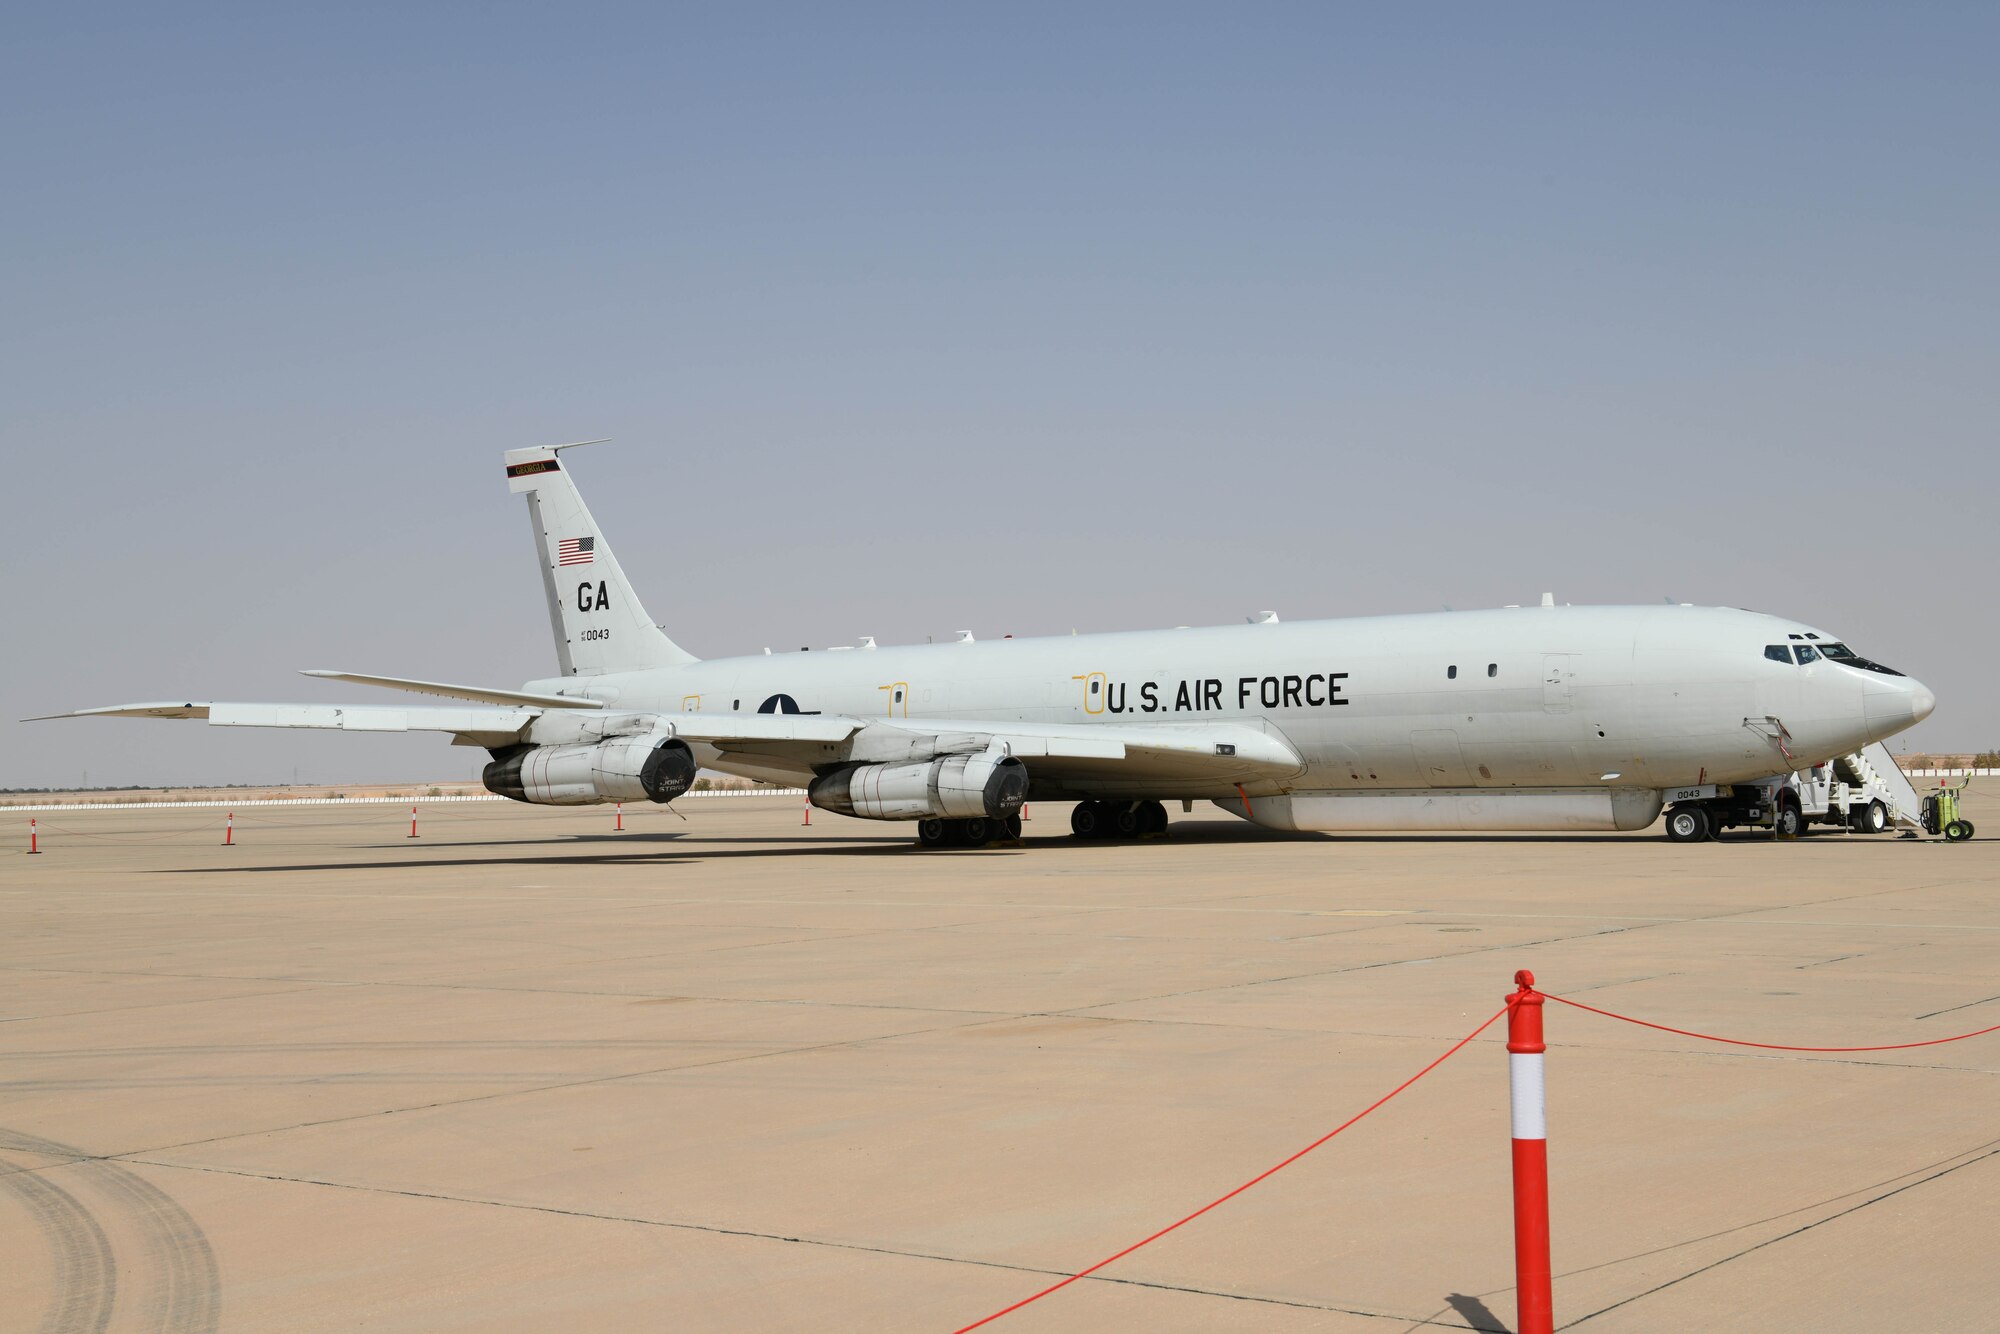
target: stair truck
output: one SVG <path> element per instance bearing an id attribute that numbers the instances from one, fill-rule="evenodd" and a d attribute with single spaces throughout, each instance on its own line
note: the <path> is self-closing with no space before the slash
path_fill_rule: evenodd
<path id="1" fill-rule="evenodd" d="M 1700 785 L 1667 790 L 1666 830 L 1670 842 L 1693 842 L 1715 837 L 1725 828 L 1746 827 L 1767 829 L 1777 838 L 1797 838 L 1813 824 L 1840 827 L 1859 834 L 1880 834 L 1897 825 L 1912 829 L 1924 827 L 1925 804 L 1885 746 L 1877 742 L 1858 752 L 1800 771 L 1777 774 L 1748 783 Z"/>

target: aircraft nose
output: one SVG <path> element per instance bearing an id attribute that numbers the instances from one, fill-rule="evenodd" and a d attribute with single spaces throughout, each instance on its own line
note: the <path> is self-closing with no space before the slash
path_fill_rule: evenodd
<path id="1" fill-rule="evenodd" d="M 1885 678 L 1878 682 L 1872 682 L 1865 688 L 1864 705 L 1866 719 L 1871 731 L 1882 737 L 1904 730 L 1929 716 L 1935 710 L 1936 698 L 1932 691 L 1913 678 Z"/>

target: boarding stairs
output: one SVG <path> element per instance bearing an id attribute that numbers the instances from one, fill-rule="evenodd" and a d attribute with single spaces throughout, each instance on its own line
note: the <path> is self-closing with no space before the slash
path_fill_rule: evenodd
<path id="1" fill-rule="evenodd" d="M 1889 811 L 1892 823 L 1914 828 L 1921 828 L 1922 799 L 1885 745 L 1878 741 L 1855 753 L 1837 758 L 1832 762 L 1835 773 L 1840 779 L 1882 801 Z"/>

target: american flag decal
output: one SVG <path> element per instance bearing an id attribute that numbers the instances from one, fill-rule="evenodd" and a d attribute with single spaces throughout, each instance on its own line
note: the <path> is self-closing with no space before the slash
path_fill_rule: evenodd
<path id="1" fill-rule="evenodd" d="M 558 566 L 582 565 L 592 563 L 594 556 L 594 538 L 590 537 L 558 539 Z"/>

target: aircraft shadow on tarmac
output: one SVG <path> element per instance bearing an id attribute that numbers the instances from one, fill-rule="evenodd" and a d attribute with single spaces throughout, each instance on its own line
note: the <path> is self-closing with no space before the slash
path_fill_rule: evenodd
<path id="1" fill-rule="evenodd" d="M 493 856 L 425 856 L 267 865 L 158 868 L 158 873 L 213 875 L 230 871 L 271 872 L 443 869 L 502 864 L 571 866 L 670 865 L 729 858 L 880 857 L 914 855 L 913 840 L 895 835 L 831 836 L 820 834 L 790 842 L 782 836 L 706 836 L 689 831 L 674 830 L 434 843 L 417 850 L 392 842 L 356 846 L 355 852 L 495 849 Z M 1166 838 L 1107 844 L 1065 836 L 1031 836 L 1025 844 L 925 852 L 926 857 L 1086 855 L 1108 846 L 1144 847 L 1153 845 L 1168 853 L 1175 844 L 1340 843 L 1549 843 L 1634 842 L 1630 834 L 1334 834 L 1273 831 L 1242 823 L 1194 822 L 1177 824 Z M 580 850 L 566 855 L 506 856 L 500 850 L 556 846 Z M 622 843 L 668 844 L 672 847 L 617 853 L 599 847 Z"/>

